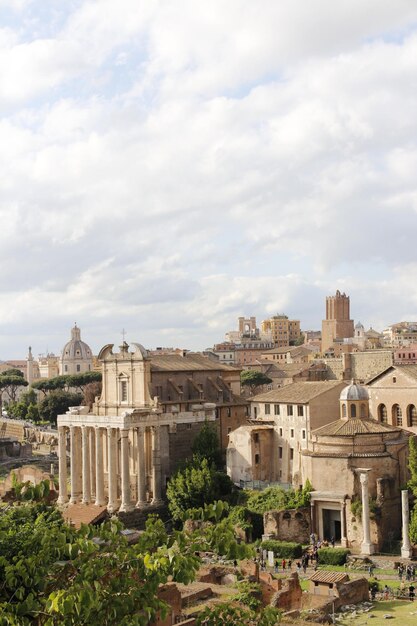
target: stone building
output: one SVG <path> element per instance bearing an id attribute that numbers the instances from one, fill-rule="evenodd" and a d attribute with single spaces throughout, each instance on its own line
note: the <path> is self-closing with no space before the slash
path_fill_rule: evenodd
<path id="1" fill-rule="evenodd" d="M 300 321 L 298 320 L 291 320 L 285 315 L 276 315 L 261 322 L 261 337 L 268 337 L 275 345 L 275 347 L 287 346 L 292 345 L 301 338 Z"/>
<path id="2" fill-rule="evenodd" d="M 384 345 L 395 349 L 400 348 L 407 347 L 417 342 L 417 322 L 410 322 L 405 321 L 393 324 L 382 331 Z"/>
<path id="3" fill-rule="evenodd" d="M 315 351 L 305 346 L 296 346 L 290 347 L 286 346 L 272 349 L 262 353 L 262 360 L 268 360 L 280 364 L 307 363 L 313 359 L 314 353 Z"/>
<path id="4" fill-rule="evenodd" d="M 388 538 L 400 533 L 401 523 L 401 488 L 407 481 L 408 435 L 404 430 L 373 419 L 369 416 L 368 389 L 353 382 L 340 394 L 340 418 L 313 431 L 310 441 L 302 453 L 302 475 L 304 480 L 308 478 L 313 486 L 311 505 L 312 530 L 320 537 L 327 539 L 333 537 L 342 544 L 368 555 L 379 549 Z"/>
<path id="5" fill-rule="evenodd" d="M 160 504 L 164 495 L 166 483 L 181 461 L 191 456 L 191 447 L 195 437 L 207 420 L 217 427 L 224 443 L 230 427 L 246 419 L 246 403 L 235 396 L 240 387 L 239 370 L 219 365 L 200 355 L 167 355 L 150 357 L 141 344 L 132 344 L 132 349 L 124 342 L 116 354 L 112 345 L 104 346 L 98 357 L 102 365 L 102 392 L 90 413 L 86 407 L 77 407 L 58 417 L 60 459 L 64 459 L 68 437 L 70 451 L 71 503 L 82 501 L 85 505 L 94 502 L 99 506 L 106 505 L 111 512 L 117 509 L 123 512 L 132 510 L 136 504 L 137 508 Z M 65 503 L 68 499 L 66 465 L 60 462 L 60 503 Z"/>
<path id="6" fill-rule="evenodd" d="M 311 435 L 312 430 L 333 420 L 338 410 L 340 392 L 345 387 L 345 383 L 340 381 L 322 381 L 320 382 L 297 382 L 279 389 L 257 395 L 250 399 L 251 411 L 251 426 L 240 427 L 230 434 L 227 455 L 227 464 L 228 472 L 234 482 L 245 480 L 255 480 L 255 475 L 269 476 L 265 480 L 298 486 L 304 482 L 301 473 L 301 451 L 306 448 Z M 269 432 L 268 441 L 272 439 L 273 453 L 269 453 L 269 444 L 263 443 L 266 435 L 254 437 L 260 424 L 266 426 Z M 257 460 L 250 472 L 250 459 Z M 248 434 L 252 428 L 252 435 Z"/>
<path id="7" fill-rule="evenodd" d="M 347 380 L 354 379 L 363 383 L 384 371 L 393 364 L 393 352 L 390 350 L 376 350 L 372 350 L 348 354 L 344 354 L 336 358 L 323 358 L 318 362 L 325 363 L 327 370 L 327 375 L 328 379 L 334 379 Z"/>
<path id="8" fill-rule="evenodd" d="M 92 370 L 93 361 L 93 357 L 91 349 L 85 342 L 81 340 L 81 330 L 75 324 L 71 331 L 71 337 L 70 341 L 66 343 L 62 351 L 59 367 L 59 373 L 65 375 L 65 374 L 72 375 L 88 372 Z"/>
<path id="9" fill-rule="evenodd" d="M 397 365 L 388 367 L 382 372 L 367 381 L 367 388 L 369 395 L 370 412 L 373 418 L 380 422 L 403 428 L 417 435 L 417 365 Z"/>
<path id="10" fill-rule="evenodd" d="M 344 292 L 342 295 L 338 289 L 336 295 L 327 297 L 326 300 L 326 318 L 322 323 L 322 353 L 326 352 L 336 340 L 353 337 L 354 335 L 354 322 L 350 318 L 350 299 Z"/>

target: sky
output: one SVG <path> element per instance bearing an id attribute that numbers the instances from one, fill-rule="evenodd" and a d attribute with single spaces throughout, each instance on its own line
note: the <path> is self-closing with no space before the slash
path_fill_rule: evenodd
<path id="1" fill-rule="evenodd" d="M 0 0 L 0 359 L 25 358 L 29 344 L 35 354 L 61 351 L 75 321 L 95 353 L 106 343 L 120 343 L 125 328 L 127 340 L 150 347 L 169 346 L 200 350 L 222 340 L 226 331 L 237 328 L 237 317 L 256 315 L 258 321 L 280 312 L 300 321 L 303 329 L 319 329 L 325 313 L 325 297 L 339 289 L 350 295 L 352 318 L 379 330 L 399 320 L 417 320 L 417 3 L 413 0 L 209 0 Z"/>

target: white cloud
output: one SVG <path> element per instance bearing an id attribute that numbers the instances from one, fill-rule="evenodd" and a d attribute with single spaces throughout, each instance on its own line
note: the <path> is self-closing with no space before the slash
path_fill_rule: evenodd
<path id="1" fill-rule="evenodd" d="M 279 311 L 300 317 L 303 325 L 318 327 L 323 313 L 323 297 L 342 285 L 351 295 L 353 315 L 375 326 L 408 316 L 417 318 L 416 297 L 409 278 L 414 275 L 414 250 L 417 227 L 416 130 L 417 10 L 413 2 L 267 2 L 261 6 L 248 1 L 200 3 L 79 1 L 51 20 L 47 37 L 29 26 L 36 23 L 34 3 L 20 4 L 21 29 L 12 20 L 0 32 L 0 89 L 4 111 L 0 124 L 0 260 L 2 264 L 0 326 L 11 338 L 0 337 L 0 358 L 20 356 L 27 338 L 28 312 L 35 335 L 53 341 L 77 318 L 87 339 L 98 349 L 105 335 L 128 325 L 135 339 L 149 345 L 164 343 L 202 349 L 232 327 L 238 314 L 265 316 Z"/>

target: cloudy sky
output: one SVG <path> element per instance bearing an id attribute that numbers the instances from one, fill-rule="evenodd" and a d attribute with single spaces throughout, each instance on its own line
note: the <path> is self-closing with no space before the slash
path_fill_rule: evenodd
<path id="1" fill-rule="evenodd" d="M 303 328 L 319 328 L 324 314 L 324 297 L 340 289 L 351 295 L 352 318 L 379 329 L 398 320 L 417 319 L 417 3 L 413 0 L 135 0 L 0 0 L 0 359 L 24 357 L 30 344 L 35 355 L 49 350 L 59 353 L 75 320 L 95 352 L 105 343 L 118 343 L 125 327 L 128 341 L 139 341 L 148 347 L 162 345 L 202 349 L 223 338 L 224 332 L 235 327 L 238 315 L 256 315 L 258 320 L 280 311 L 300 320 Z"/>

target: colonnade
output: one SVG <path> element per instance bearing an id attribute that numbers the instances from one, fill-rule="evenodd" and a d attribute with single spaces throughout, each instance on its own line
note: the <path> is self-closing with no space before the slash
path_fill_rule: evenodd
<path id="1" fill-rule="evenodd" d="M 59 426 L 59 504 L 65 504 L 69 500 L 72 505 L 79 502 L 101 506 L 107 505 L 109 512 L 117 510 L 127 512 L 137 508 L 144 508 L 150 504 L 156 506 L 162 503 L 161 490 L 160 426 L 146 426 L 123 427 L 92 425 Z M 66 460 L 68 433 L 69 433 L 70 467 L 70 494 L 68 494 L 68 477 Z M 152 499 L 147 499 L 152 492 Z"/>

